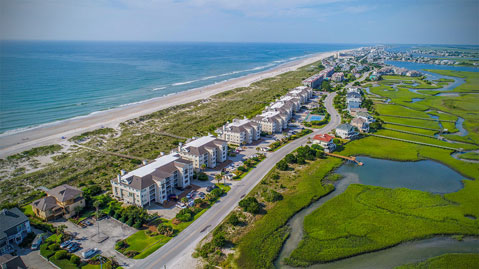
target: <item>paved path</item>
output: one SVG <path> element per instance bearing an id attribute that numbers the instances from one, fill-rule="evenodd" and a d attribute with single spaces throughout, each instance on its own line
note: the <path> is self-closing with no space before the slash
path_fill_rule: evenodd
<path id="1" fill-rule="evenodd" d="M 308 139 L 319 133 L 328 133 L 340 124 L 341 120 L 340 116 L 337 111 L 333 108 L 333 100 L 336 93 L 330 93 L 325 101 L 325 106 L 328 112 L 332 116 L 330 122 L 324 127 L 304 137 L 292 141 L 275 152 L 268 153 L 267 158 L 241 180 L 241 184 L 236 185 L 229 193 L 213 206 L 199 218 L 177 236 L 171 240 L 161 248 L 146 258 L 136 264 L 134 268 L 140 268 L 144 269 L 149 268 L 170 268 L 174 265 L 180 264 L 181 260 L 191 256 L 197 244 L 212 230 L 223 221 L 223 220 L 237 205 L 244 195 L 248 194 L 276 164 L 279 161 L 286 155 L 302 145 L 305 145 Z"/>

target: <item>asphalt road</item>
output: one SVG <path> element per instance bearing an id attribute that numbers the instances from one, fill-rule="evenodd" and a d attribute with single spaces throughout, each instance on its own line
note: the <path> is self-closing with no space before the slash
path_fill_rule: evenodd
<path id="1" fill-rule="evenodd" d="M 227 195 L 223 197 L 200 217 L 188 227 L 162 247 L 144 259 L 138 262 L 133 266 L 136 268 L 168 268 L 177 263 L 186 255 L 190 255 L 198 243 L 212 230 L 223 221 L 223 220 L 237 205 L 244 195 L 248 194 L 276 164 L 279 161 L 298 147 L 306 144 L 307 140 L 317 134 L 330 132 L 338 126 L 341 122 L 340 116 L 333 106 L 333 99 L 336 93 L 329 93 L 325 101 L 325 106 L 328 112 L 332 116 L 330 122 L 324 127 L 315 131 L 311 134 L 290 142 L 275 152 L 268 153 L 266 159 L 259 164 L 256 168 L 251 170 L 248 175 L 243 178 L 239 184 L 230 190 Z"/>

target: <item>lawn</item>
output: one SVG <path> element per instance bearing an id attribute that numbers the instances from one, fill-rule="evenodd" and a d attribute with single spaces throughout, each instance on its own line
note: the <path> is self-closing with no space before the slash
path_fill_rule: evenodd
<path id="1" fill-rule="evenodd" d="M 420 262 L 396 267 L 396 269 L 427 269 L 431 268 L 440 269 L 448 269 L 452 268 L 457 269 L 467 269 L 478 268 L 479 262 L 479 254 L 475 253 L 453 253 L 449 254 L 446 254 L 428 259 L 425 261 Z"/>
<path id="2" fill-rule="evenodd" d="M 479 153 L 477 152 L 468 152 L 463 154 L 462 155 L 461 153 L 460 158 L 464 159 L 475 160 L 479 160 Z"/>

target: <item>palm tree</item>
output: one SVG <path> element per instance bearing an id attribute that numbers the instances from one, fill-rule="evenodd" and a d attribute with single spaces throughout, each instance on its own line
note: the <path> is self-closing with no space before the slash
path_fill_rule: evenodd
<path id="1" fill-rule="evenodd" d="M 99 218 L 99 208 L 101 204 L 101 202 L 97 200 L 93 203 L 93 205 L 96 209 L 96 217 L 98 221 Z"/>
<path id="2" fill-rule="evenodd" d="M 221 174 L 217 174 L 216 173 L 215 178 L 218 182 L 218 184 L 219 184 L 222 177 L 222 175 Z"/>

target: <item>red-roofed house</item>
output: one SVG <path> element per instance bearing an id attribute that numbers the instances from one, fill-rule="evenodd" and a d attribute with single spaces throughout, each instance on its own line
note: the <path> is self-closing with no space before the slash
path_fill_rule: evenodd
<path id="1" fill-rule="evenodd" d="M 314 144 L 318 144 L 322 147 L 324 148 L 325 152 L 330 152 L 334 151 L 335 147 L 336 147 L 333 141 L 334 138 L 335 137 L 328 134 L 318 134 L 313 137 L 313 142 Z"/>

